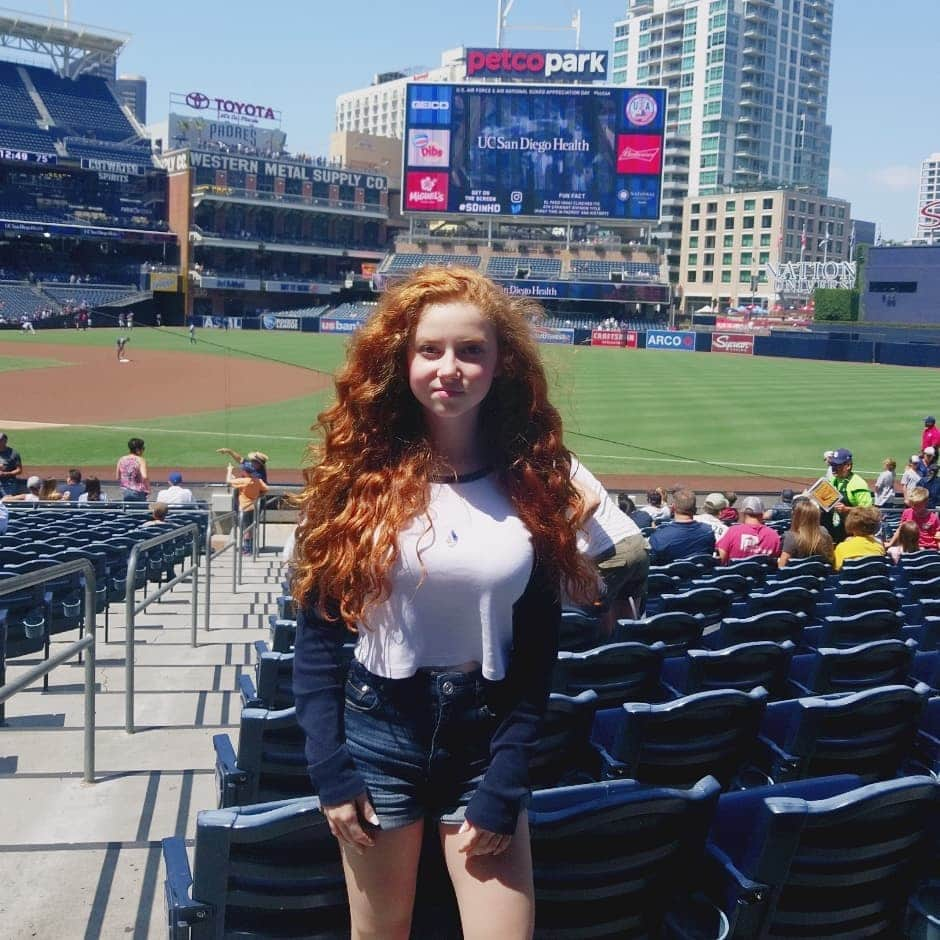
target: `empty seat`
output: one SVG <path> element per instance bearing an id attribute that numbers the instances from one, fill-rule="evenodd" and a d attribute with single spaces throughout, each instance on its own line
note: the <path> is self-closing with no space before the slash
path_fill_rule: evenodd
<path id="1" fill-rule="evenodd" d="M 898 611 L 901 607 L 900 598 L 891 590 L 874 590 L 856 594 L 850 594 L 836 593 L 834 597 L 834 611 L 837 615 L 846 616 L 878 610 L 889 610 Z"/>
<path id="2" fill-rule="evenodd" d="M 748 642 L 713 651 L 693 649 L 680 656 L 666 659 L 663 664 L 662 681 L 680 695 L 712 690 L 735 689 L 746 692 L 758 686 L 766 688 L 771 699 L 787 697 L 789 693 L 787 679 L 795 647 L 791 641 L 780 642 Z"/>
<path id="3" fill-rule="evenodd" d="M 659 682 L 665 645 L 658 643 L 650 645 L 632 642 L 622 642 L 604 645 L 584 652 L 559 652 L 553 676 L 553 691 L 575 696 L 586 690 L 595 691 L 599 707 L 612 707 L 628 701 L 660 701 L 666 696 Z"/>
<path id="4" fill-rule="evenodd" d="M 847 616 L 826 616 L 821 624 L 808 627 L 803 633 L 803 643 L 809 647 L 828 647 L 845 648 L 876 640 L 899 638 L 904 616 L 897 611 L 873 609 L 869 611 Z"/>
<path id="5" fill-rule="evenodd" d="M 615 642 L 638 642 L 650 644 L 663 643 L 665 656 L 674 655 L 700 643 L 706 623 L 704 616 L 680 612 L 671 612 L 654 615 L 640 620 L 621 619 L 617 623 L 612 638 Z"/>
<path id="6" fill-rule="evenodd" d="M 844 773 L 879 779 L 891 778 L 910 756 L 916 730 L 930 691 L 926 685 L 918 684 L 912 688 L 895 684 L 861 692 L 822 697 L 810 697 L 771 703 L 767 706 L 760 732 L 761 751 L 759 761 L 763 770 L 775 781 Z"/>
<path id="7" fill-rule="evenodd" d="M 762 613 L 743 618 L 726 618 L 720 622 L 718 630 L 704 637 L 705 645 L 712 649 L 718 649 L 743 643 L 767 641 L 779 642 L 790 641 L 799 646 L 808 618 L 805 613 L 796 613 L 785 610 L 769 610 Z"/>
<path id="8" fill-rule="evenodd" d="M 913 657 L 918 644 L 912 640 L 903 641 L 891 639 L 871 642 L 848 648 L 819 648 L 815 652 L 794 657 L 789 675 L 797 695 L 807 695 L 857 691 L 893 684 L 907 684 L 911 673 Z"/>
<path id="9" fill-rule="evenodd" d="M 751 616 L 769 611 L 785 610 L 796 613 L 800 612 L 808 614 L 812 614 L 819 596 L 818 591 L 808 589 L 804 587 L 789 586 L 758 594 L 752 593 L 747 600 L 747 615 Z"/>
<path id="10" fill-rule="evenodd" d="M 917 776 L 859 786 L 852 778 L 826 778 L 726 795 L 721 799 L 709 840 L 710 855 L 726 876 L 715 880 L 728 890 L 723 899 L 734 937 L 854 939 L 864 937 L 900 938 L 907 897 L 928 872 L 935 852 L 928 820 L 936 820 L 940 784 L 931 777 Z"/>
<path id="11" fill-rule="evenodd" d="M 685 592 L 669 595 L 663 595 L 659 600 L 659 606 L 657 612 L 682 612 L 704 616 L 706 623 L 715 623 L 728 613 L 733 597 L 730 592 L 726 592 L 713 587 L 700 587 Z"/>
<path id="12" fill-rule="evenodd" d="M 748 692 L 726 690 L 695 693 L 664 704 L 628 703 L 618 709 L 600 710 L 595 717 L 592 739 L 604 758 L 605 772 L 614 777 L 630 777 L 645 783 L 672 786 L 689 786 L 706 774 L 714 775 L 725 786 L 730 785 L 743 765 L 747 763 L 754 747 L 768 695 L 765 689 L 758 687 Z"/>
<path id="13" fill-rule="evenodd" d="M 529 760 L 530 785 L 535 789 L 586 782 L 600 778 L 600 757 L 590 742 L 591 729 L 598 702 L 597 694 L 588 689 L 575 697 L 552 692 L 541 725 L 539 736 Z"/>
<path id="14" fill-rule="evenodd" d="M 603 630 L 599 617 L 582 611 L 572 610 L 563 610 L 561 620 L 559 635 L 559 649 L 573 651 L 581 651 L 593 648 L 607 641 L 603 634 Z"/>
<path id="15" fill-rule="evenodd" d="M 305 753 L 305 736 L 297 722 L 295 709 L 272 710 L 246 707 L 241 714 L 237 757 L 227 734 L 214 735 L 213 742 L 216 754 L 216 777 L 219 788 L 219 807 L 228 807 L 308 795 L 313 791 L 308 774 Z"/>
<path id="16" fill-rule="evenodd" d="M 686 790 L 640 787 L 633 781 L 617 781 L 539 791 L 533 795 L 529 811 L 536 904 L 535 937 L 562 940 L 596 937 L 620 938 L 661 936 L 662 923 L 671 907 L 683 904 L 698 878 L 706 834 L 717 801 L 719 784 L 707 777 Z M 718 937 L 721 932 L 713 926 L 695 935 L 701 937 Z"/>
<path id="17" fill-rule="evenodd" d="M 222 810 L 202 811 L 197 816 L 193 868 L 189 864 L 183 838 L 163 839 L 163 855 L 166 871 L 165 889 L 171 940 L 207 940 L 224 937 L 259 938 L 285 937 L 337 939 L 349 936 L 347 893 L 338 847 L 322 814 L 317 797 Z"/>

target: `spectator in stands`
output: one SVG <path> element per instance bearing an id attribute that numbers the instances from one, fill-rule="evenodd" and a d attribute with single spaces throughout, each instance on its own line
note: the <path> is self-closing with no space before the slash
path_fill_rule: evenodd
<path id="1" fill-rule="evenodd" d="M 255 451 L 249 452 L 245 457 L 230 448 L 219 448 L 216 453 L 228 455 L 233 460 L 237 463 L 249 462 L 257 473 L 262 481 L 267 485 L 267 468 L 268 456 L 260 451 Z"/>
<path id="2" fill-rule="evenodd" d="M 338 837 L 346 868 L 353 937 L 408 936 L 424 824 L 433 819 L 454 884 L 465 937 L 530 937 L 535 913 L 526 812 L 528 758 L 548 699 L 560 616 L 557 590 L 562 581 L 578 603 L 590 602 L 596 593 L 596 575 L 577 547 L 585 503 L 573 484 L 574 460 L 561 443 L 561 418 L 547 400 L 547 381 L 527 319 L 528 303 L 511 297 L 473 270 L 437 267 L 420 270 L 386 291 L 377 311 L 350 342 L 347 362 L 336 377 L 336 400 L 319 422 L 326 438 L 319 463 L 306 470 L 293 592 L 299 603 L 293 678 L 298 722 L 307 734 L 307 764 L 331 830 Z M 356 629 L 360 637 L 349 672 L 345 710 L 337 654 L 347 634 L 344 624 Z M 437 728 L 433 744 L 423 728 Z"/>
<path id="3" fill-rule="evenodd" d="M 713 554 L 715 547 L 715 537 L 712 529 L 708 524 L 695 521 L 696 497 L 690 489 L 678 489 L 672 495 L 672 524 L 657 527 L 650 536 L 651 563 L 661 565 L 697 554 Z"/>
<path id="4" fill-rule="evenodd" d="M 919 535 L 919 547 L 923 549 L 937 549 L 940 538 L 940 518 L 936 512 L 931 511 L 929 504 L 929 492 L 923 487 L 915 487 L 910 494 L 910 505 L 901 513 L 900 523 L 914 522 L 917 526 Z M 899 541 L 899 528 L 887 544 L 889 548 Z"/>
<path id="5" fill-rule="evenodd" d="M 831 484 L 839 491 L 841 498 L 824 517 L 824 523 L 832 536 L 836 544 L 845 537 L 844 518 L 851 507 L 872 507 L 873 498 L 866 481 L 859 475 L 854 472 L 852 452 L 842 447 L 832 452 L 828 459 L 833 474 Z"/>
<path id="6" fill-rule="evenodd" d="M 717 549 L 722 564 L 739 559 L 760 556 L 778 557 L 781 549 L 781 539 L 777 532 L 763 523 L 764 509 L 762 500 L 755 496 L 748 496 L 741 501 L 740 510 L 742 522 L 731 526 L 717 544 Z"/>
<path id="7" fill-rule="evenodd" d="M 150 519 L 142 524 L 140 528 L 157 526 L 163 524 L 166 520 L 169 506 L 164 502 L 157 501 L 152 506 L 151 510 L 152 514 Z"/>
<path id="8" fill-rule="evenodd" d="M 729 505 L 723 493 L 713 492 L 706 496 L 702 506 L 702 511 L 694 516 L 695 521 L 707 524 L 711 527 L 717 542 L 727 531 L 728 526 L 719 519 L 719 514 Z"/>
<path id="9" fill-rule="evenodd" d="M 794 492 L 791 488 L 786 488 L 781 491 L 779 502 L 775 503 L 764 515 L 764 521 L 769 522 L 776 521 L 789 523 L 792 517 L 793 507 Z"/>
<path id="10" fill-rule="evenodd" d="M 885 547 L 877 536 L 881 526 L 881 513 L 877 508 L 870 506 L 853 506 L 847 511 L 845 521 L 846 538 L 836 546 L 834 554 L 834 567 L 836 571 L 841 570 L 845 561 L 854 558 L 885 555 Z"/>
<path id="11" fill-rule="evenodd" d="M 43 480 L 39 495 L 41 501 L 48 502 L 54 502 L 61 501 L 66 498 L 64 494 L 60 492 L 57 480 L 54 477 Z"/>
<path id="12" fill-rule="evenodd" d="M 239 464 L 237 469 L 231 464 L 227 465 L 226 482 L 238 495 L 238 508 L 240 515 L 240 528 L 244 531 L 251 525 L 254 519 L 254 512 L 256 504 L 261 495 L 269 490 L 267 484 L 263 481 L 254 465 L 247 460 Z M 241 550 L 246 554 L 252 553 L 252 532 L 245 533 Z"/>
<path id="13" fill-rule="evenodd" d="M 42 488 L 43 482 L 41 477 L 33 475 L 29 477 L 26 484 L 27 488 L 26 493 L 15 495 L 7 495 L 2 498 L 2 501 L 7 503 L 24 501 L 29 502 L 38 502 L 40 499 L 40 492 Z"/>
<path id="14" fill-rule="evenodd" d="M 618 497 L 618 505 L 620 510 L 625 514 L 641 529 L 651 528 L 653 525 L 652 517 L 644 510 L 637 508 L 633 500 L 629 495 L 621 493 Z"/>
<path id="15" fill-rule="evenodd" d="M 724 508 L 719 512 L 718 517 L 720 521 L 729 526 L 739 522 L 739 514 L 738 509 L 734 507 L 738 498 L 737 493 L 733 491 L 725 491 L 724 496 L 726 504 Z"/>
<path id="16" fill-rule="evenodd" d="M 181 472 L 177 471 L 172 471 L 168 476 L 169 487 L 158 491 L 156 499 L 158 503 L 163 503 L 169 505 L 187 505 L 193 503 L 193 495 L 190 489 L 182 487 L 183 478 Z"/>
<path id="17" fill-rule="evenodd" d="M 663 495 L 658 489 L 649 489 L 646 494 L 647 503 L 641 507 L 641 511 L 645 512 L 652 520 L 655 526 L 670 519 L 671 513 L 668 506 L 664 504 Z"/>
<path id="18" fill-rule="evenodd" d="M 923 451 L 928 447 L 933 447 L 935 451 L 940 451 L 940 429 L 936 425 L 936 420 L 934 416 L 928 416 L 924 418 L 924 429 L 922 433 L 921 451 Z"/>
<path id="19" fill-rule="evenodd" d="M 78 499 L 78 504 L 97 503 L 108 502 L 107 494 L 102 491 L 100 480 L 95 476 L 90 476 L 85 479 L 85 492 L 80 495 Z"/>
<path id="20" fill-rule="evenodd" d="M 85 491 L 85 486 L 82 481 L 82 472 L 76 468 L 72 468 L 68 470 L 67 482 L 59 489 L 65 499 L 73 502 L 77 502 L 79 498 Z"/>
<path id="21" fill-rule="evenodd" d="M 7 433 L 0 431 L 0 491 L 5 495 L 14 495 L 18 490 L 17 479 L 23 472 L 22 461 L 19 452 L 9 446 Z"/>
<path id="22" fill-rule="evenodd" d="M 119 484 L 124 502 L 146 502 L 150 492 L 147 463 L 144 457 L 145 443 L 142 439 L 134 437 L 128 441 L 128 454 L 119 459 L 116 468 L 116 477 Z"/>
<path id="23" fill-rule="evenodd" d="M 920 551 L 920 529 L 915 521 L 907 521 L 900 524 L 891 540 L 886 547 L 887 554 L 893 563 L 898 564 L 902 555 Z"/>
<path id="24" fill-rule="evenodd" d="M 804 497 L 795 500 L 792 504 L 792 516 L 789 530 L 784 534 L 778 564 L 779 568 L 784 568 L 791 558 L 797 559 L 818 556 L 832 565 L 834 548 L 831 536 L 821 525 L 821 513 L 817 504 L 810 499 Z"/>
<path id="25" fill-rule="evenodd" d="M 895 479 L 896 461 L 891 457 L 884 459 L 883 468 L 876 481 L 874 500 L 875 505 L 879 507 L 889 506 L 893 501 L 895 496 Z"/>
<path id="26" fill-rule="evenodd" d="M 910 493 L 919 483 L 921 474 L 918 469 L 920 458 L 920 454 L 915 454 L 910 457 L 905 470 L 901 478 L 900 483 L 906 505 L 909 500 Z"/>

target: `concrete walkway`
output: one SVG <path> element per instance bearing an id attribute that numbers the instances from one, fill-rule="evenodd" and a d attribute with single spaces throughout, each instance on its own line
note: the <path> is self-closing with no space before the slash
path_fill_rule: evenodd
<path id="1" fill-rule="evenodd" d="M 7 701 L 7 723 L 0 736 L 0 939 L 80 940 L 166 938 L 160 839 L 173 835 L 193 839 L 197 811 L 217 806 L 212 735 L 227 731 L 236 745 L 240 710 L 238 676 L 253 673 L 254 641 L 268 638 L 267 613 L 275 613 L 281 566 L 273 548 L 255 562 L 244 558 L 242 584 L 232 593 L 230 552 L 214 562 L 210 630 L 203 627 L 203 597 L 199 603 L 198 648 L 190 646 L 190 585 L 182 584 L 138 616 L 135 637 L 135 735 L 124 732 L 125 695 L 123 605 L 111 605 L 110 643 L 104 644 L 103 615 L 99 617 L 96 714 L 96 783 L 89 785 L 82 781 L 84 668 L 73 661 L 50 673 L 48 693 L 40 682 Z M 8 681 L 39 660 L 34 655 L 8 664 Z M 281 543 L 288 527 L 269 527 L 269 541 Z M 75 633 L 57 636 L 52 652 L 77 638 Z"/>

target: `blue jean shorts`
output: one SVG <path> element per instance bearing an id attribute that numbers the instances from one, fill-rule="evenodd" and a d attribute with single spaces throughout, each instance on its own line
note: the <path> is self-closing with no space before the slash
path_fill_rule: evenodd
<path id="1" fill-rule="evenodd" d="M 374 675 L 353 659 L 345 686 L 345 731 L 348 749 L 365 782 L 382 829 L 395 829 L 425 818 L 445 823 L 462 824 L 467 805 L 477 789 L 490 762 L 490 742 L 499 720 L 486 701 L 486 685 L 479 670 L 470 673 L 420 671 L 407 679 L 390 679 Z"/>

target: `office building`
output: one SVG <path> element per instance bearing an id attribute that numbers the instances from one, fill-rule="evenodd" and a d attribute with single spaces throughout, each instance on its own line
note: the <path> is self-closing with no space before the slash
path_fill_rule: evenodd
<path id="1" fill-rule="evenodd" d="M 918 196 L 918 211 L 916 237 L 925 240 L 931 244 L 940 244 L 940 152 L 931 155 L 922 162 L 920 184 Z"/>

